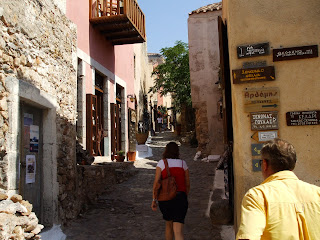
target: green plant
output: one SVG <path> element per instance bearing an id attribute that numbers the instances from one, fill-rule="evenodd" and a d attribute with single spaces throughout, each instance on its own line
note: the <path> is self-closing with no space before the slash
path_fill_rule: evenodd
<path id="1" fill-rule="evenodd" d="M 115 153 L 119 156 L 125 156 L 125 151 L 121 150 L 120 150 Z"/>
<path id="2" fill-rule="evenodd" d="M 191 95 L 190 76 L 189 63 L 189 53 L 188 44 L 181 41 L 177 41 L 174 47 L 161 48 L 161 53 L 164 58 L 164 63 L 157 66 L 153 71 L 152 75 L 156 77 L 154 84 L 149 90 L 149 94 L 151 92 L 155 93 L 158 92 L 163 96 L 167 94 L 167 93 L 171 93 L 174 100 L 173 102 L 173 106 L 176 111 L 180 112 L 183 104 L 187 106 L 192 106 Z"/>

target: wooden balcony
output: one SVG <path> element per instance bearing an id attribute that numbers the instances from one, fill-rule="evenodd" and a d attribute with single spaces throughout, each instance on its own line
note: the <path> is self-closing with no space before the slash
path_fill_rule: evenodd
<path id="1" fill-rule="evenodd" d="M 146 41 L 145 26 L 145 15 L 141 10 L 136 0 L 89 0 L 89 19 L 91 24 L 97 29 L 109 40 L 115 45 L 141 43 Z"/>

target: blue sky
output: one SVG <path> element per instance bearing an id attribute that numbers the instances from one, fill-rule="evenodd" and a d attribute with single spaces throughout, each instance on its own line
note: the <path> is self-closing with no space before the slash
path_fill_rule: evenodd
<path id="1" fill-rule="evenodd" d="M 170 47 L 174 46 L 176 41 L 180 40 L 186 43 L 188 42 L 188 25 L 187 27 L 188 14 L 194 10 L 206 5 L 218 2 L 220 1 L 215 0 L 157 0 L 159 1 L 151 0 L 138 0 L 138 4 L 144 13 L 146 17 L 147 44 L 149 53 L 160 53 L 160 49 L 166 47 Z"/>

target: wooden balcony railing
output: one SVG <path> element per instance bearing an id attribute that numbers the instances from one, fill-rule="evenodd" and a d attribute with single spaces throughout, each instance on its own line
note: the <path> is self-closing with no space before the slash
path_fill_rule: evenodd
<path id="1" fill-rule="evenodd" d="M 89 19 L 92 24 L 96 28 L 109 40 L 115 45 L 138 43 L 146 42 L 145 21 L 145 16 L 138 4 L 135 0 L 89 0 Z"/>

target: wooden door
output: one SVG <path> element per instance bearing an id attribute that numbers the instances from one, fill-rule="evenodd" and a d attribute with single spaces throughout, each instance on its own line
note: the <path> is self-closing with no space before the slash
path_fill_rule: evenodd
<path id="1" fill-rule="evenodd" d="M 119 103 L 113 104 L 115 103 L 111 103 L 110 105 L 111 117 L 111 159 L 114 160 L 114 155 L 115 155 L 117 151 L 122 150 L 121 147 L 121 140 L 122 142 L 121 135 L 121 104 Z"/>
<path id="2" fill-rule="evenodd" d="M 233 164 L 233 157 L 232 153 L 233 149 L 233 136 L 232 113 L 232 99 L 231 86 L 230 75 L 229 54 L 228 43 L 227 26 L 223 22 L 221 17 L 219 17 L 218 20 L 219 37 L 220 59 L 220 66 L 221 72 L 220 77 L 224 97 L 225 105 L 223 110 L 224 132 L 224 141 L 227 146 L 228 156 L 227 161 L 227 169 L 225 169 L 227 176 L 225 180 L 226 184 L 226 191 L 229 190 L 229 202 L 232 209 L 234 204 L 234 187 Z"/>
<path id="3" fill-rule="evenodd" d="M 224 143 L 228 144 L 233 141 L 233 133 L 232 116 L 231 85 L 230 78 L 230 74 L 229 57 L 228 44 L 227 27 L 222 20 L 220 16 L 218 19 L 219 38 L 220 58 L 220 78 L 222 88 L 224 95 L 225 105 L 223 110 L 224 128 Z"/>
<path id="4" fill-rule="evenodd" d="M 42 178 L 43 156 L 42 121 L 42 110 L 33 106 L 27 104 L 21 101 L 20 108 L 20 155 L 20 170 L 19 193 L 24 199 L 29 201 L 33 206 L 33 210 L 36 214 L 40 221 L 42 220 Z"/>
<path id="5" fill-rule="evenodd" d="M 114 160 L 114 156 L 116 152 L 115 134 L 115 126 L 116 128 L 115 121 L 115 104 L 113 103 L 111 103 L 110 106 L 111 123 L 111 159 Z"/>
<path id="6" fill-rule="evenodd" d="M 116 138 L 116 151 L 118 151 L 122 150 L 121 146 L 122 140 L 121 135 L 122 131 L 121 126 L 121 103 L 117 103 L 116 106 L 116 114 L 115 118 L 116 126 L 115 130 Z"/>
<path id="7" fill-rule="evenodd" d="M 97 138 L 98 134 L 97 119 L 97 98 L 96 96 L 91 94 L 87 94 L 86 97 L 86 148 L 89 153 L 93 156 L 96 156 L 98 151 L 97 150 Z"/>
<path id="8" fill-rule="evenodd" d="M 103 139 L 103 131 L 102 104 L 102 98 L 95 95 L 89 94 L 87 94 L 86 97 L 86 147 L 88 152 L 93 156 L 101 156 L 102 154 L 101 148 L 103 148 L 103 144 L 101 144 Z"/>

